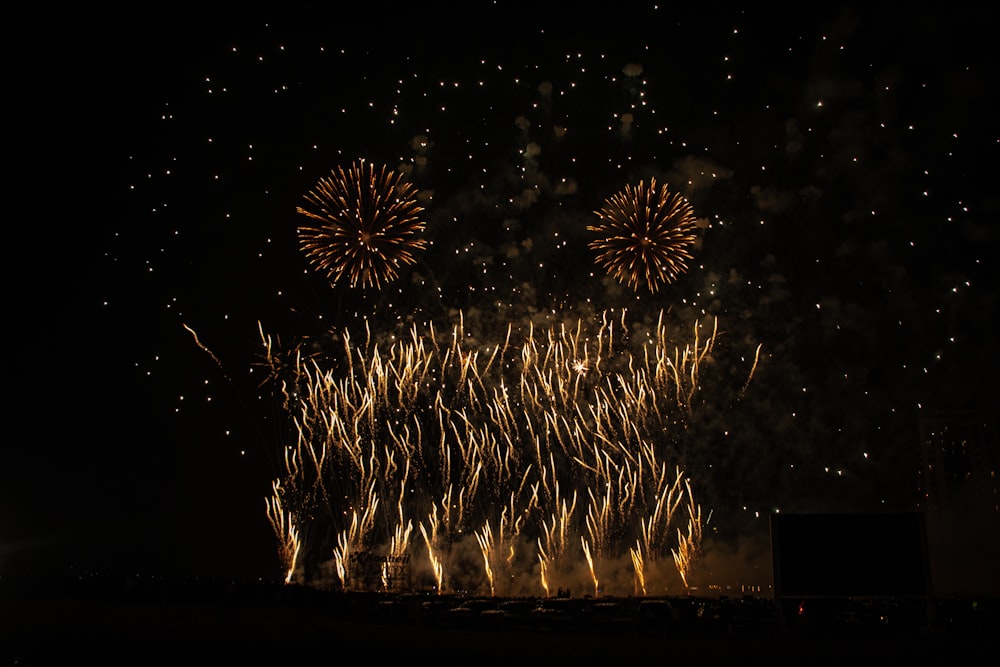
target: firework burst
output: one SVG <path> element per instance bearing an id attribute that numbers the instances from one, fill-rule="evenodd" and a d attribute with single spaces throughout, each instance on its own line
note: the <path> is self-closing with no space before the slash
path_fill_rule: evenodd
<path id="1" fill-rule="evenodd" d="M 587 227 L 588 231 L 598 232 L 599 237 L 588 245 L 597 252 L 596 261 L 621 283 L 635 289 L 644 283 L 651 293 L 656 293 L 661 285 L 673 282 L 686 270 L 688 261 L 692 259 L 689 249 L 695 241 L 695 219 L 691 205 L 685 198 L 651 179 L 648 188 L 642 180 L 636 187 L 628 186 L 607 200 L 602 208 L 595 212 L 601 222 Z"/>
<path id="2" fill-rule="evenodd" d="M 297 207 L 297 211 L 317 224 L 299 226 L 298 231 L 301 248 L 315 269 L 326 275 L 333 284 L 346 279 L 352 287 L 380 287 L 396 279 L 399 267 L 415 263 L 415 253 L 426 248 L 426 241 L 419 237 L 424 228 L 416 189 L 398 172 L 391 171 L 385 166 L 378 168 L 364 161 L 357 161 L 346 170 L 338 168 L 319 181 L 313 190 L 303 197 L 308 205 Z"/>

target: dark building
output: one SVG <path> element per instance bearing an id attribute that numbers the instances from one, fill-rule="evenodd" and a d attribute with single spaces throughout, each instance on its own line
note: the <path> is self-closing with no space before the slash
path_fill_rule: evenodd
<path id="1" fill-rule="evenodd" d="M 919 419 L 921 462 L 918 481 L 923 509 L 932 511 L 947 508 L 975 508 L 1000 513 L 1000 491 L 998 487 L 998 454 L 997 435 L 986 416 L 977 411 L 935 411 L 922 415 Z"/>
<path id="2" fill-rule="evenodd" d="M 928 412 L 919 419 L 921 465 L 918 474 L 920 507 L 926 514 L 935 593 L 943 595 L 1000 595 L 1000 577 L 996 563 L 1000 561 L 1000 460 L 996 427 L 993 418 L 980 412 L 959 410 L 947 411 Z"/>

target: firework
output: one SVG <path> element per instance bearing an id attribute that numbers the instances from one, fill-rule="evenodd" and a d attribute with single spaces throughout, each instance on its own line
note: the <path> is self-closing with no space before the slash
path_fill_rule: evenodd
<path id="1" fill-rule="evenodd" d="M 635 594 L 645 596 L 647 592 L 645 581 L 645 568 L 642 555 L 641 545 L 637 543 L 636 548 L 630 548 L 630 555 L 633 562 L 633 566 L 635 574 Z"/>
<path id="2" fill-rule="evenodd" d="M 418 203 L 416 189 L 403 179 L 403 174 L 383 166 L 378 169 L 365 161 L 357 161 L 346 170 L 339 168 L 323 179 L 304 197 L 306 204 L 297 208 L 297 212 L 315 221 L 313 225 L 303 225 L 298 228 L 300 246 L 314 268 L 328 277 L 333 284 L 346 279 L 352 287 L 380 287 L 396 279 L 401 266 L 415 263 L 415 253 L 426 248 L 426 242 L 419 237 L 425 227 L 420 215 L 423 210 Z"/>
<path id="3" fill-rule="evenodd" d="M 479 590 L 498 595 L 548 592 L 553 586 L 625 591 L 635 588 L 664 590 L 665 563 L 687 577 L 700 537 L 700 514 L 692 515 L 687 537 L 674 528 L 674 514 L 682 504 L 694 509 L 692 483 L 672 459 L 717 336 L 717 324 L 696 323 L 690 343 L 672 344 L 663 312 L 648 340 L 631 342 L 624 310 L 618 318 L 606 313 L 597 320 L 552 326 L 546 331 L 508 329 L 494 341 L 469 350 L 462 320 L 445 335 L 431 324 L 423 331 L 416 326 L 384 350 L 370 337 L 357 344 L 345 330 L 342 353 L 324 363 L 303 360 L 295 375 L 282 385 L 284 404 L 298 430 L 294 445 L 287 445 L 281 479 L 275 482 L 270 516 L 298 520 L 293 533 L 282 519 L 272 521 L 291 580 L 357 589 L 391 590 L 405 579 L 382 568 L 375 576 L 362 570 L 366 559 L 384 563 L 417 562 L 416 576 L 438 591 Z M 418 530 L 424 542 L 411 544 L 411 530 Z"/>
<path id="4" fill-rule="evenodd" d="M 266 501 L 266 514 L 279 543 L 279 557 L 285 570 L 285 582 L 290 584 L 298 565 L 298 560 L 301 550 L 301 542 L 298 535 L 298 528 L 291 513 L 286 511 L 281 505 L 281 500 L 284 494 L 280 488 L 280 482 L 276 481 L 273 484 L 274 495 Z"/>
<path id="5" fill-rule="evenodd" d="M 702 528 L 701 507 L 695 505 L 689 492 L 688 497 L 689 502 L 688 511 L 689 518 L 687 535 L 678 530 L 677 547 L 672 550 L 674 560 L 685 587 L 689 586 L 689 580 L 692 568 L 701 555 L 702 537 Z"/>
<path id="6" fill-rule="evenodd" d="M 600 237 L 590 242 L 589 247 L 598 253 L 595 261 L 620 282 L 634 289 L 643 283 L 652 294 L 657 292 L 661 285 L 673 282 L 686 270 L 688 261 L 692 259 L 689 249 L 695 241 L 695 219 L 691 205 L 685 198 L 650 179 L 648 189 L 642 180 L 636 187 L 628 186 L 607 200 L 602 208 L 595 212 L 601 222 L 587 227 L 588 231 L 596 232 Z"/>

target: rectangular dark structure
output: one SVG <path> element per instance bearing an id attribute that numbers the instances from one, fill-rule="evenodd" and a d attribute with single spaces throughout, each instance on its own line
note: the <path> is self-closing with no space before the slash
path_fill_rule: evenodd
<path id="1" fill-rule="evenodd" d="M 926 523 L 923 513 L 843 513 L 772 514 L 770 521 L 775 598 L 850 596 L 877 597 L 930 596 L 930 579 Z"/>

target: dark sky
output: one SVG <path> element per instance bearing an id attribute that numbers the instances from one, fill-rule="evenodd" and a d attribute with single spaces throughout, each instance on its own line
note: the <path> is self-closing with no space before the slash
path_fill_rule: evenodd
<path id="1" fill-rule="evenodd" d="M 8 169 L 6 362 L 8 427 L 0 488 L 0 572 L 62 568 L 271 580 L 283 575 L 264 505 L 295 431 L 272 386 L 262 384 L 260 328 L 284 341 L 318 340 L 330 330 L 390 340 L 414 323 L 463 321 L 484 342 L 508 324 L 556 323 L 623 307 L 641 330 L 665 310 L 676 333 L 717 317 L 722 334 L 703 387 L 704 403 L 676 446 L 720 541 L 766 531 L 769 512 L 916 510 L 922 417 L 959 411 L 974 423 L 996 470 L 996 168 L 1000 138 L 995 121 L 996 63 L 992 11 L 956 3 L 899 13 L 842 4 L 786 14 L 768 9 L 685 10 L 654 3 L 611 3 L 587 15 L 501 2 L 472 4 L 456 14 L 367 3 L 350 15 L 311 6 L 274 11 L 123 16 L 80 8 L 25 13 L 9 32 L 4 48 Z M 331 283 L 311 268 L 297 244 L 298 205 L 319 179 L 359 159 L 411 171 L 425 209 L 428 250 L 392 284 L 375 291 Z M 603 202 L 626 186 L 654 178 L 688 198 L 700 223 L 693 262 L 678 280 L 654 294 L 623 287 L 595 263 L 586 228 Z M 994 544 L 999 524 L 995 510 L 961 523 Z M 758 344 L 763 353 L 746 396 L 736 406 L 725 389 L 745 378 Z M 432 142 L 425 155 L 413 148 L 421 136 Z"/>

